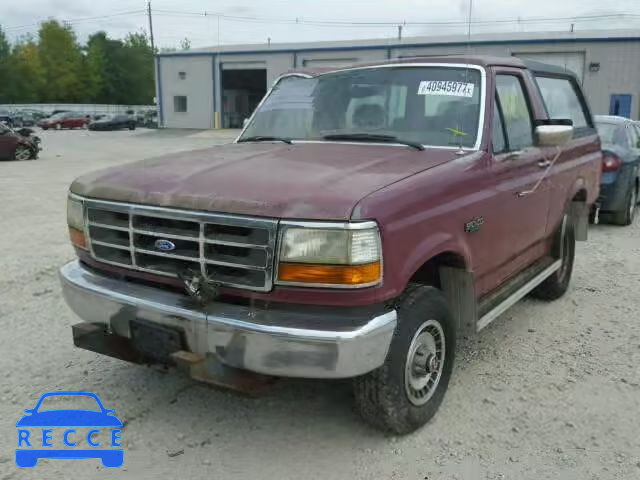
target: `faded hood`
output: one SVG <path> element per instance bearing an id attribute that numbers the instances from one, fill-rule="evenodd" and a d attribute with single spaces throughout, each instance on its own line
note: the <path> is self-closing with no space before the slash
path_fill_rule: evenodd
<path id="1" fill-rule="evenodd" d="M 98 171 L 80 177 L 70 186 L 73 193 L 92 198 L 178 208 L 281 218 L 348 220 L 354 207 L 363 197 L 390 184 L 455 157 L 455 151 L 439 149 L 421 151 L 395 146 L 385 146 L 319 143 L 297 144 L 247 144 L 226 145 L 200 150 L 177 153 Z"/>

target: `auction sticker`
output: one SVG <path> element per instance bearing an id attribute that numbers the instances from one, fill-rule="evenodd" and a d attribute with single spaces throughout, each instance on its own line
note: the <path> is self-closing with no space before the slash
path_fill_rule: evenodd
<path id="1" fill-rule="evenodd" d="M 471 83 L 452 81 L 421 81 L 418 90 L 418 95 L 443 95 L 463 97 L 473 97 L 475 84 Z"/>

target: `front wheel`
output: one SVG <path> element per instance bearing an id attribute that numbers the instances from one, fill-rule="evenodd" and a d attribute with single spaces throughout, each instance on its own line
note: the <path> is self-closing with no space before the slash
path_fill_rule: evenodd
<path id="1" fill-rule="evenodd" d="M 18 145 L 14 153 L 14 160 L 20 161 L 24 160 L 28 160 L 32 158 L 32 154 L 31 150 L 27 147 L 22 145 Z"/>
<path id="2" fill-rule="evenodd" d="M 385 363 L 378 369 L 354 380 L 354 391 L 357 412 L 370 424 L 397 434 L 407 434 L 426 424 L 436 413 L 444 397 L 452 371 L 455 353 L 455 330 L 449 309 L 441 292 L 435 288 L 419 285 L 410 285 L 399 301 L 397 308 L 398 322 Z"/>

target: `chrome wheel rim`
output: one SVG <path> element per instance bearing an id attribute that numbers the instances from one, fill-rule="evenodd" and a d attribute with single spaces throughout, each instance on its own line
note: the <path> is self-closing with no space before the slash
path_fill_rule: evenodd
<path id="1" fill-rule="evenodd" d="M 637 200 L 637 194 L 635 188 L 632 188 L 631 197 L 629 208 L 629 217 L 632 221 L 633 220 L 635 212 Z"/>
<path id="2" fill-rule="evenodd" d="M 24 148 L 18 148 L 15 153 L 15 158 L 20 161 L 23 160 L 28 160 L 30 157 L 30 153 L 28 149 Z"/>
<path id="3" fill-rule="evenodd" d="M 417 406 L 423 405 L 429 401 L 437 389 L 443 370 L 445 358 L 445 336 L 441 324 L 435 320 L 428 320 L 418 328 L 413 338 L 407 355 L 405 367 L 405 391 L 410 402 Z"/>

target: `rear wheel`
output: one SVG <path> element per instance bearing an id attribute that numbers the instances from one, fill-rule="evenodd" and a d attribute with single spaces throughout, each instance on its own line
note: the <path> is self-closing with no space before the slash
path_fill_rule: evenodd
<path id="1" fill-rule="evenodd" d="M 407 434 L 426 424 L 435 414 L 445 395 L 453 367 L 455 350 L 455 331 L 449 310 L 443 295 L 435 288 L 412 284 L 400 299 L 397 309 L 398 321 L 386 360 L 381 368 L 353 380 L 356 408 L 365 421 L 380 428 L 399 434 Z"/>
<path id="2" fill-rule="evenodd" d="M 551 301 L 559 298 L 565 294 L 568 289 L 572 274 L 575 255 L 575 235 L 573 223 L 567 214 L 565 216 L 561 225 L 555 237 L 553 251 L 560 252 L 561 267 L 531 292 L 531 296 L 543 300 Z"/>
<path id="3" fill-rule="evenodd" d="M 632 185 L 629 189 L 627 196 L 626 206 L 624 210 L 615 213 L 612 218 L 613 222 L 618 225 L 627 226 L 632 224 L 635 218 L 637 207 L 638 193 L 635 185 Z"/>

